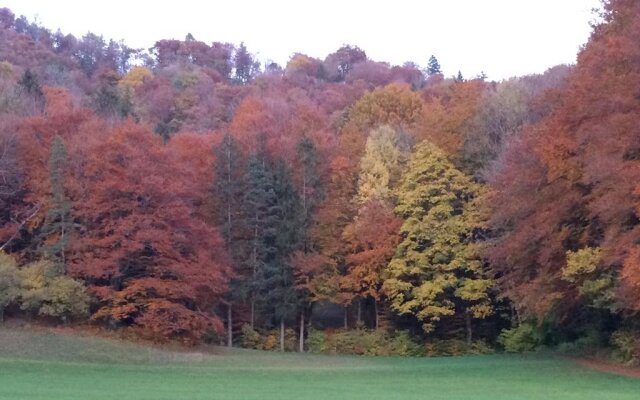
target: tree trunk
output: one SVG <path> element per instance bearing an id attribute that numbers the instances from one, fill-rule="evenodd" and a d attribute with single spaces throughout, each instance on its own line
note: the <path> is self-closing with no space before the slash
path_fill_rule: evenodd
<path id="1" fill-rule="evenodd" d="M 283 352 L 284 352 L 285 348 L 284 343 L 285 333 L 285 329 L 284 318 L 281 318 L 280 321 L 280 351 Z"/>
<path id="2" fill-rule="evenodd" d="M 302 353 L 304 352 L 304 345 L 305 325 L 305 321 L 304 310 L 302 310 L 300 316 L 300 321 L 299 342 L 299 352 Z"/>
<path id="3" fill-rule="evenodd" d="M 472 328 L 471 313 L 467 310 L 465 314 L 466 332 L 466 337 L 467 345 L 471 346 L 472 340 Z"/>
<path id="4" fill-rule="evenodd" d="M 250 325 L 252 329 L 255 329 L 255 300 L 252 295 L 250 307 Z"/>
<path id="5" fill-rule="evenodd" d="M 227 317 L 227 346 L 229 347 L 233 347 L 233 331 L 232 310 L 232 304 L 230 303 L 228 304 Z"/>
<path id="6" fill-rule="evenodd" d="M 518 311 L 518 310 L 514 304 L 511 304 L 512 316 L 512 324 L 517 326 L 521 325 L 521 319 L 520 314 Z"/>
<path id="7" fill-rule="evenodd" d="M 0 306 L 0 323 L 4 322 L 4 306 Z"/>
<path id="8" fill-rule="evenodd" d="M 378 304 L 377 299 L 374 298 L 374 303 L 375 321 L 375 330 L 378 330 L 379 326 L 379 321 L 378 308 Z"/>
<path id="9" fill-rule="evenodd" d="M 345 330 L 348 329 L 348 307 L 346 304 L 344 307 L 344 328 Z"/>
<path id="10" fill-rule="evenodd" d="M 361 325 L 362 321 L 362 303 L 361 298 L 358 298 L 358 302 L 357 317 L 357 324 L 360 325 Z"/>
<path id="11" fill-rule="evenodd" d="M 226 146 L 227 154 L 227 202 L 227 250 L 231 250 L 229 248 L 231 240 L 231 204 L 232 200 L 231 181 L 231 177 L 232 173 L 231 168 L 231 148 L 230 137 L 228 133 L 226 137 L 227 147 Z"/>

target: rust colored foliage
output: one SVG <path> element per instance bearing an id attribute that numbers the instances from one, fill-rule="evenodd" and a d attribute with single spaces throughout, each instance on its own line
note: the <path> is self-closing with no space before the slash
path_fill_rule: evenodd
<path id="1" fill-rule="evenodd" d="M 69 157 L 68 168 L 65 172 L 65 188 L 71 201 L 75 229 L 71 234 L 68 271 L 72 276 L 85 279 L 100 304 L 93 320 L 104 320 L 116 325 L 135 325 L 145 335 L 156 338 L 180 337 L 186 340 L 196 340 L 208 329 L 220 329 L 220 321 L 209 312 L 211 305 L 225 293 L 229 269 L 222 241 L 214 228 L 207 224 L 204 207 L 212 175 L 211 141 L 209 137 L 185 134 L 165 146 L 161 138 L 142 125 L 126 122 L 109 129 L 88 111 L 77 107 L 63 89 L 49 88 L 45 90 L 47 98 L 46 116 L 25 120 L 19 131 L 19 143 L 27 177 L 28 201 L 38 203 L 48 195 L 47 160 L 51 141 L 56 134 L 62 137 L 67 145 Z M 42 215 L 49 205 L 44 204 Z"/>
<path id="2" fill-rule="evenodd" d="M 85 168 L 86 192 L 83 204 L 76 212 L 87 226 L 87 231 L 75 240 L 74 249 L 78 256 L 70 267 L 71 273 L 91 282 L 102 307 L 92 318 L 105 319 L 117 323 L 138 325 L 146 332 L 162 333 L 161 337 L 175 337 L 198 338 L 206 328 L 221 329 L 219 320 L 206 312 L 214 301 L 224 294 L 229 270 L 222 241 L 215 229 L 205 223 L 197 208 L 204 203 L 205 186 L 192 183 L 211 175 L 197 176 L 204 171 L 204 155 L 191 154 L 190 161 L 180 154 L 182 149 L 207 148 L 193 138 L 183 137 L 175 147 L 162 145 L 161 139 L 143 127 L 128 122 L 112 130 L 107 139 L 91 150 L 91 154 L 100 154 L 100 158 L 92 160 Z"/>
<path id="3" fill-rule="evenodd" d="M 471 127 L 472 120 L 476 115 L 481 105 L 482 96 L 486 86 L 482 80 L 473 80 L 469 81 L 453 82 L 448 81 L 442 82 L 426 89 L 423 94 L 426 100 L 425 104 L 422 110 L 422 122 L 417 132 L 418 140 L 427 140 L 435 144 L 447 153 L 454 155 L 459 152 Z"/>
<path id="4" fill-rule="evenodd" d="M 640 105 L 637 97 L 640 92 L 640 47 L 637 40 L 640 34 L 640 2 L 627 0 L 612 0 L 605 5 L 604 22 L 596 27 L 589 42 L 580 54 L 556 109 L 549 117 L 530 129 L 521 142 L 513 144 L 504 159 L 501 171 L 493 181 L 495 200 L 491 202 L 494 226 L 504 233 L 488 253 L 509 294 L 524 307 L 542 315 L 560 303 L 554 300 L 562 298 L 562 308 L 570 307 L 578 298 L 575 287 L 561 280 L 560 272 L 566 263 L 565 252 L 588 247 L 601 247 L 604 257 L 598 268 L 599 273 L 618 275 L 616 287 L 618 294 L 616 308 L 640 310 L 638 249 L 640 202 L 638 187 L 640 180 Z"/>
<path id="5" fill-rule="evenodd" d="M 341 282 L 341 287 L 353 296 L 370 297 L 380 301 L 382 295 L 381 289 L 384 278 L 384 272 L 400 241 L 399 231 L 403 221 L 397 217 L 390 206 L 378 200 L 372 200 L 362 206 L 354 222 L 347 226 L 343 234 L 349 253 L 346 257 L 347 271 Z"/>
<path id="6" fill-rule="evenodd" d="M 231 133 L 243 148 L 246 155 L 258 148 L 259 143 L 264 139 L 268 153 L 280 157 L 289 162 L 293 162 L 296 152 L 296 146 L 305 135 L 312 136 L 326 128 L 327 117 L 304 93 L 294 89 L 280 88 L 275 88 L 269 96 L 249 96 L 243 99 L 235 110 L 234 117 L 229 126 Z"/>

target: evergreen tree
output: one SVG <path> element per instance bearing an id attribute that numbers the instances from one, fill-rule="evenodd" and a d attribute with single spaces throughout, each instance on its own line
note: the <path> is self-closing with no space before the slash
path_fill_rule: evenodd
<path id="1" fill-rule="evenodd" d="M 242 249 L 238 246 L 241 234 L 240 229 L 240 220 L 242 213 L 242 202 L 237 200 L 241 199 L 246 188 L 244 168 L 241 151 L 237 141 L 227 132 L 221 143 L 214 148 L 215 162 L 214 168 L 215 182 L 213 189 L 213 195 L 215 202 L 214 218 L 225 241 L 229 253 L 234 260 L 239 260 L 242 256 Z"/>
<path id="2" fill-rule="evenodd" d="M 471 340 L 471 318 L 483 318 L 493 313 L 489 293 L 493 283 L 484 271 L 483 264 L 476 254 L 472 239 L 473 234 L 480 226 L 481 222 L 476 201 L 481 192 L 481 187 L 453 166 L 443 152 L 430 143 L 424 142 L 418 146 L 400 183 L 396 213 L 405 220 L 400 230 L 403 239 L 396 249 L 396 254 L 389 264 L 384 289 L 390 300 L 392 308 L 400 314 L 412 315 L 424 322 L 423 327 L 426 332 L 432 331 L 436 323 L 445 317 L 463 313 L 467 322 L 467 340 Z"/>
<path id="3" fill-rule="evenodd" d="M 323 199 L 324 195 L 321 185 L 321 181 L 318 170 L 318 154 L 314 143 L 309 137 L 304 137 L 298 144 L 297 148 L 302 180 L 300 198 L 302 209 L 302 217 L 300 229 L 300 235 L 303 237 L 301 247 L 303 253 L 306 257 L 314 251 L 313 246 L 310 240 L 314 212 Z M 304 351 L 304 343 L 305 315 L 309 307 L 308 290 L 299 290 L 298 294 L 301 299 L 300 303 L 299 348 L 300 353 Z M 310 277 L 306 274 L 306 278 Z"/>
<path id="4" fill-rule="evenodd" d="M 18 82 L 18 85 L 28 94 L 38 99 L 43 98 L 43 94 L 41 86 L 38 79 L 37 75 L 27 68 Z"/>
<path id="5" fill-rule="evenodd" d="M 273 189 L 277 203 L 272 209 L 275 213 L 273 229 L 274 249 L 273 257 L 267 259 L 262 269 L 259 269 L 257 283 L 261 298 L 267 312 L 271 311 L 274 319 L 279 325 L 281 335 L 280 340 L 281 350 L 284 350 L 284 325 L 286 320 L 294 316 L 300 304 L 300 297 L 295 284 L 294 274 L 290 259 L 294 252 L 300 248 L 302 243 L 303 213 L 302 202 L 294 186 L 290 170 L 282 161 L 278 161 L 275 166 L 273 174 Z"/>
<path id="6" fill-rule="evenodd" d="M 52 267 L 50 272 L 54 275 L 61 275 L 65 273 L 65 252 L 68 245 L 72 227 L 71 206 L 65 192 L 64 179 L 66 165 L 67 155 L 63 139 L 57 135 L 53 140 L 48 164 L 51 193 L 50 203 L 41 232 L 43 243 L 41 250 L 44 256 L 51 261 Z"/>
<path id="7" fill-rule="evenodd" d="M 437 59 L 434 55 L 431 55 L 429 59 L 426 72 L 430 76 L 438 74 L 442 74 L 441 67 Z"/>
<path id="8" fill-rule="evenodd" d="M 30 70 L 31 69 L 26 69 L 21 78 L 18 82 L 18 90 L 24 94 L 31 99 L 31 104 L 32 112 L 35 112 L 43 106 L 44 102 L 44 94 L 37 75 Z"/>
<path id="9" fill-rule="evenodd" d="M 297 148 L 298 152 L 298 157 L 301 169 L 301 176 L 302 180 L 300 198 L 302 204 L 303 224 L 302 230 L 305 238 L 303 246 L 305 251 L 310 250 L 311 245 L 308 241 L 308 232 L 311 227 L 313 214 L 317 206 L 323 199 L 324 195 L 318 170 L 318 154 L 314 143 L 310 138 L 304 137 L 298 144 Z"/>
<path id="10" fill-rule="evenodd" d="M 242 243 L 241 221 L 242 215 L 242 204 L 241 200 L 245 189 L 242 158 L 239 146 L 230 134 L 226 133 L 221 143 L 214 148 L 215 160 L 214 170 L 215 182 L 213 189 L 213 196 L 215 203 L 214 218 L 225 241 L 226 250 L 232 259 L 236 274 L 230 283 L 230 288 L 227 300 L 227 344 L 230 348 L 233 343 L 233 315 L 232 306 L 234 302 L 245 299 L 248 292 L 247 280 L 251 275 L 250 271 L 242 270 L 241 266 L 246 264 L 246 253 L 243 248 Z"/>
<path id="11" fill-rule="evenodd" d="M 245 84 L 251 82 L 260 69 L 260 63 L 254 59 L 252 55 L 247 49 L 243 42 L 236 50 L 234 57 L 235 73 L 235 77 L 234 79 L 236 83 Z"/>
<path id="12" fill-rule="evenodd" d="M 246 256 L 244 260 L 245 267 L 251 274 L 248 287 L 251 300 L 251 326 L 255 326 L 256 301 L 260 300 L 256 293 L 265 286 L 259 280 L 268 264 L 273 262 L 276 256 L 277 212 L 277 201 L 272 174 L 268 167 L 268 161 L 263 151 L 262 151 L 249 158 L 246 179 L 247 187 L 243 201 L 243 229 L 247 230 L 247 234 L 244 245 Z"/>

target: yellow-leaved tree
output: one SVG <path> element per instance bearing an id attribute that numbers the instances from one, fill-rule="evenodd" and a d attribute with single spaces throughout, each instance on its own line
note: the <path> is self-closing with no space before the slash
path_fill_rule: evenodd
<path id="1" fill-rule="evenodd" d="M 468 343 L 472 338 L 472 318 L 487 318 L 493 311 L 490 292 L 495 283 L 489 278 L 477 253 L 473 238 L 474 232 L 481 228 L 482 222 L 477 203 L 483 191 L 481 186 L 457 169 L 440 149 L 426 141 L 416 147 L 398 187 L 396 212 L 404 221 L 400 231 L 402 239 L 387 269 L 387 274 L 383 287 L 393 309 L 401 315 L 412 315 L 422 322 L 425 332 L 431 332 L 442 318 L 463 314 L 465 318 Z"/>

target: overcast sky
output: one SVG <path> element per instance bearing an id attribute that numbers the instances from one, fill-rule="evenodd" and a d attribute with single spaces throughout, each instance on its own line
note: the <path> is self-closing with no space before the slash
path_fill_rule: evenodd
<path id="1" fill-rule="evenodd" d="M 474 76 L 483 70 L 492 80 L 540 72 L 560 63 L 573 63 L 577 52 L 589 37 L 590 23 L 595 17 L 591 10 L 600 5 L 600 0 L 411 0 L 371 1 L 327 0 L 320 1 L 264 0 L 225 1 L 189 0 L 110 0 L 106 1 L 72 0 L 0 0 L 0 6 L 8 7 L 17 15 L 36 16 L 46 28 L 80 36 L 89 31 L 118 40 L 123 38 L 130 47 L 149 48 L 160 38 L 184 38 L 188 32 L 204 42 L 219 41 L 237 43 L 244 41 L 250 51 L 257 54 L 261 60 L 273 60 L 283 65 L 295 51 L 322 58 L 345 44 L 358 45 L 373 59 L 398 64 L 411 60 L 424 67 L 430 54 L 436 55 L 446 75 L 453 75 L 460 69 L 465 76 Z"/>

